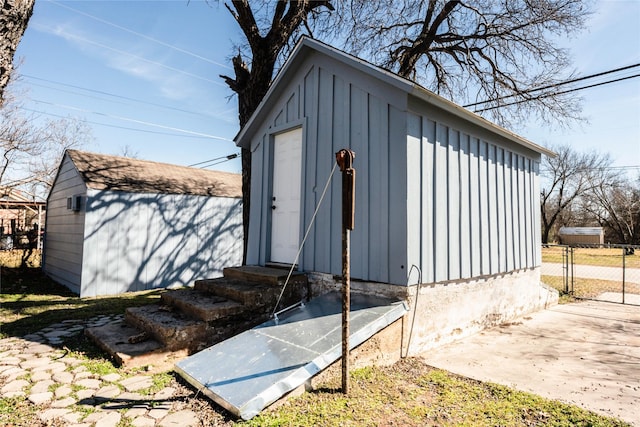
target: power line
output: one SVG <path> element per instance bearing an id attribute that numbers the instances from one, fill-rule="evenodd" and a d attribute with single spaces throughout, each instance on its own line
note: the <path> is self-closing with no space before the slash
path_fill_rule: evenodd
<path id="1" fill-rule="evenodd" d="M 95 125 L 125 130 L 159 135 L 163 135 L 175 137 L 187 138 L 191 138 L 212 139 L 212 137 L 205 134 L 199 135 L 193 134 L 180 134 L 148 130 L 115 125 L 111 124 L 102 123 L 94 121 L 88 120 L 82 120 L 88 123 L 90 123 Z M 22 110 L 45 115 L 66 119 L 70 117 L 58 114 L 41 111 L 23 107 Z M 216 138 L 227 141 L 233 141 L 226 138 L 220 137 Z"/>
<path id="2" fill-rule="evenodd" d="M 527 90 L 520 92 L 525 94 L 534 92 L 553 88 L 569 84 L 602 76 L 638 67 L 640 67 L 640 63 L 630 65 L 593 74 L 548 85 Z M 517 94 L 511 94 L 513 95 L 508 95 L 489 100 L 481 101 L 465 105 L 462 107 L 466 108 L 486 103 L 493 102 L 513 97 L 518 96 Z"/>
<path id="3" fill-rule="evenodd" d="M 25 74 L 21 74 L 20 76 L 53 84 L 98 94 L 133 102 L 152 106 L 169 110 L 181 112 L 200 116 L 208 118 L 212 117 L 199 112 L 179 108 L 157 103 L 150 102 L 126 96 L 116 94 L 100 90 L 92 89 L 75 85 L 38 77 Z M 39 85 L 35 83 L 30 83 L 33 85 L 69 93 L 76 94 L 82 96 L 90 96 L 85 94 L 79 93 L 44 85 Z M 92 97 L 98 99 L 102 99 L 98 97 Z"/>
<path id="4" fill-rule="evenodd" d="M 229 161 L 234 159 L 238 156 L 222 160 L 219 161 L 208 165 L 202 166 L 201 167 L 202 169 L 209 168 L 210 168 Z"/>
<path id="5" fill-rule="evenodd" d="M 227 138 L 188 130 L 174 127 L 127 117 L 98 112 L 76 107 L 43 101 L 36 101 L 36 102 L 67 109 L 94 114 L 114 119 L 140 124 L 151 127 L 155 127 L 168 130 L 214 139 L 229 141 L 232 141 Z"/>
<path id="6" fill-rule="evenodd" d="M 240 153 L 236 153 L 228 155 L 219 157 L 212 159 L 207 160 L 193 164 L 187 166 L 192 167 L 198 166 L 201 168 L 205 168 L 213 166 L 227 161 L 232 160 L 238 157 Z"/>
<path id="7" fill-rule="evenodd" d="M 177 51 L 220 67 L 228 69 L 233 69 L 227 65 L 217 62 L 210 59 L 187 50 L 154 38 L 119 25 L 66 5 L 60 3 L 56 1 L 50 0 L 50 3 L 54 4 L 60 7 L 65 8 L 74 12 L 85 16 L 97 21 L 129 33 Z"/>
<path id="8" fill-rule="evenodd" d="M 198 79 L 217 85 L 224 87 L 228 87 L 226 85 L 216 80 L 212 80 L 165 64 L 145 58 L 141 56 L 112 47 L 74 34 L 67 33 L 67 37 L 74 40 L 78 40 L 98 47 L 102 49 L 110 50 L 119 54 L 129 56 L 136 59 L 176 72 Z"/>
<path id="9" fill-rule="evenodd" d="M 519 104 L 530 101 L 564 94 L 586 89 L 600 86 L 630 79 L 640 77 L 640 74 L 634 74 L 636 75 L 629 76 L 607 81 L 585 86 L 580 87 L 558 92 L 548 93 L 544 93 L 529 99 L 524 99 L 508 103 L 484 108 L 480 109 L 474 110 L 475 113 Z"/>

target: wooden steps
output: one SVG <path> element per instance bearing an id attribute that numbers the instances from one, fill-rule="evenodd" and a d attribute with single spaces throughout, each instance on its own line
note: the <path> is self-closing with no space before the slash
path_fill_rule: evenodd
<path id="1" fill-rule="evenodd" d="M 268 320 L 280 296 L 288 271 L 280 269 L 251 266 L 224 268 L 224 278 L 197 280 L 192 288 L 184 288 L 165 292 L 161 298 L 161 303 L 127 308 L 123 324 L 108 325 L 104 327 L 87 329 L 85 334 L 111 355 L 116 363 L 136 366 L 148 364 L 161 365 L 170 360 L 171 362 L 222 341 Z M 308 283 L 305 275 L 297 273 L 291 278 L 282 296 L 278 309 L 289 306 L 307 298 L 308 292 Z"/>

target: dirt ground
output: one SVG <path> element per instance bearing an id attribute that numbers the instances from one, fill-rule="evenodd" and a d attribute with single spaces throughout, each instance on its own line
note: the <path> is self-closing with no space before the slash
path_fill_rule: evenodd
<path id="1" fill-rule="evenodd" d="M 617 417 L 640 427 L 640 340 L 640 306 L 635 306 L 593 301 L 561 305 L 527 316 L 518 321 L 488 330 L 455 343 L 441 347 L 422 356 L 427 364 L 478 380 L 497 383 L 580 406 L 604 415 Z"/>

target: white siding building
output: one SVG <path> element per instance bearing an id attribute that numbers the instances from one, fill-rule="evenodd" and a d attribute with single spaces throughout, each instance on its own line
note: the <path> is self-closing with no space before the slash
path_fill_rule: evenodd
<path id="1" fill-rule="evenodd" d="M 255 113 L 236 138 L 237 145 L 252 150 L 251 204 L 247 264 L 292 263 L 335 163 L 334 153 L 345 147 L 356 153 L 356 217 L 351 239 L 351 273 L 356 291 L 395 295 L 415 301 L 417 331 L 411 349 L 421 350 L 450 336 L 468 333 L 537 309 L 554 299 L 554 293 L 540 283 L 540 248 L 538 171 L 542 153 L 554 156 L 552 152 L 486 120 L 408 80 L 311 39 L 302 38 Z M 341 180 L 337 171 L 297 262 L 299 270 L 313 273 L 317 284 L 330 282 L 341 273 Z"/>
<path id="2" fill-rule="evenodd" d="M 64 155 L 48 199 L 43 265 L 45 273 L 83 297 L 189 285 L 196 279 L 218 277 L 224 267 L 242 263 L 242 225 L 241 176 L 236 174 L 198 169 L 120 157 L 69 150 Z"/>

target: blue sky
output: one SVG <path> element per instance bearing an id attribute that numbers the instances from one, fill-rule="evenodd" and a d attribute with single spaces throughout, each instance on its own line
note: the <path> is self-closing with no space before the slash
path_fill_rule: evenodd
<path id="1" fill-rule="evenodd" d="M 44 117 L 71 116 L 85 119 L 91 127 L 94 140 L 85 146 L 85 150 L 119 155 L 128 150 L 143 159 L 186 165 L 230 155 L 239 151 L 231 141 L 238 130 L 236 98 L 217 75 L 232 74 L 229 58 L 233 51 L 233 42 L 242 40 L 240 31 L 222 2 L 192 0 L 142 1 L 61 1 L 37 0 L 33 17 L 16 53 L 21 88 L 28 90 L 27 108 Z M 513 130 L 536 143 L 547 146 L 558 143 L 568 143 L 580 150 L 609 152 L 616 166 L 640 166 L 640 77 L 582 91 L 584 115 L 590 122 L 567 129 L 553 129 L 533 123 L 527 127 Z M 640 62 L 640 0 L 601 0 L 595 2 L 595 12 L 587 31 L 561 43 L 572 50 L 577 74 L 587 75 Z M 240 172 L 240 161 L 234 160 L 214 165 L 213 169 Z M 615 77 L 640 73 L 637 68 Z"/>

